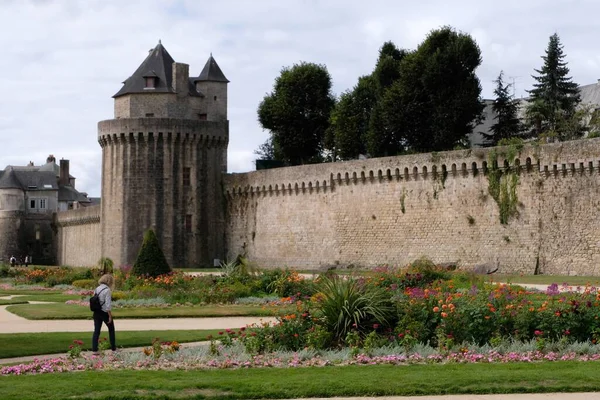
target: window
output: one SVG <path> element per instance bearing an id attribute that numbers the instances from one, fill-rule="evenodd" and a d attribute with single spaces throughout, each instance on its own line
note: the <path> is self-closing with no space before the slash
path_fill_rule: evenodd
<path id="1" fill-rule="evenodd" d="M 214 101 L 217 101 L 217 96 L 214 96 Z"/>
<path id="2" fill-rule="evenodd" d="M 205 113 L 200 113 L 202 114 L 198 114 L 199 119 L 202 120 L 207 120 L 207 114 Z"/>
<path id="3" fill-rule="evenodd" d="M 47 210 L 48 208 L 47 198 L 30 198 L 29 201 L 29 209 L 34 212 L 43 212 Z"/>
<path id="4" fill-rule="evenodd" d="M 145 77 L 145 89 L 154 89 L 155 87 L 155 77 Z"/>
<path id="5" fill-rule="evenodd" d="M 146 113 L 145 116 L 148 117 L 154 117 L 154 113 Z"/>
<path id="6" fill-rule="evenodd" d="M 192 215 L 188 214 L 186 215 L 185 216 L 185 229 L 186 233 L 191 233 L 192 231 Z"/>
<path id="7" fill-rule="evenodd" d="M 183 170 L 183 187 L 190 186 L 190 168 L 186 167 L 184 167 Z"/>

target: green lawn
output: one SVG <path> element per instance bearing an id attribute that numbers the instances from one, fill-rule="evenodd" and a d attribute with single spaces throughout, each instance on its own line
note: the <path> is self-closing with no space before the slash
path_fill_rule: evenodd
<path id="1" fill-rule="evenodd" d="M 63 292 L 60 290 L 56 290 L 42 291 L 30 290 L 9 289 L 5 290 L 0 290 L 0 297 L 14 295 L 31 295 L 38 296 L 36 295 L 56 294 L 60 294 Z"/>
<path id="2" fill-rule="evenodd" d="M 38 355 L 51 354 L 66 352 L 74 340 L 83 340 L 85 350 L 91 350 L 91 332 L 52 332 L 50 333 L 30 333 L 0 334 L 0 358 L 7 358 Z M 207 340 L 208 335 L 218 336 L 219 330 L 170 330 L 166 331 L 117 331 L 117 347 L 134 347 L 149 346 L 154 338 L 158 337 L 163 341 L 177 341 L 181 343 Z M 102 337 L 108 337 L 107 332 L 102 332 Z"/>
<path id="3" fill-rule="evenodd" d="M 294 305 L 279 308 L 248 305 L 203 305 L 201 306 L 184 306 L 172 307 L 122 308 L 112 309 L 116 318 L 163 318 L 186 317 L 213 317 L 236 316 L 275 316 L 295 311 Z M 54 304 L 38 304 L 34 305 L 24 304 L 7 306 L 7 310 L 15 314 L 30 320 L 65 319 L 91 319 L 92 315 L 88 308 L 78 305 L 72 305 L 61 303 Z"/>
<path id="4" fill-rule="evenodd" d="M 545 284 L 549 285 L 556 282 L 559 286 L 565 283 L 571 286 L 585 286 L 586 284 L 595 285 L 600 285 L 600 276 L 571 276 L 549 275 L 519 275 L 516 274 L 512 275 L 493 275 L 489 277 L 495 282 L 504 282 L 528 284 Z"/>
<path id="5" fill-rule="evenodd" d="M 26 300 L 22 300 L 22 298 L 18 297 L 17 298 L 9 299 L 0 299 L 0 306 L 4 305 L 19 304 L 27 304 L 27 302 Z"/>
<path id="6" fill-rule="evenodd" d="M 569 392 L 588 392 L 600 390 L 600 369 L 597 362 L 548 362 L 532 364 L 461 364 L 394 366 L 360 366 L 315 368 L 212 370 L 184 371 L 122 371 L 67 373 L 43 375 L 1 377 L 0 396 L 3 400 L 72 399 L 205 399 L 263 399 L 350 396 L 386 396 L 482 393 Z"/>

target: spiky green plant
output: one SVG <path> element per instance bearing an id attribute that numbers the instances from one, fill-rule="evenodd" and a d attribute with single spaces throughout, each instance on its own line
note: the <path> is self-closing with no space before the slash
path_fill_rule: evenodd
<path id="1" fill-rule="evenodd" d="M 394 321 L 395 309 L 389 295 L 382 289 L 375 286 L 365 284 L 353 278 L 344 279 L 337 276 L 323 278 L 320 283 L 320 291 L 322 297 L 317 306 L 317 313 L 324 325 L 334 336 L 337 342 L 341 342 L 351 330 L 355 330 L 362 333 L 373 330 L 374 324 L 378 324 L 382 327 L 390 327 Z"/>

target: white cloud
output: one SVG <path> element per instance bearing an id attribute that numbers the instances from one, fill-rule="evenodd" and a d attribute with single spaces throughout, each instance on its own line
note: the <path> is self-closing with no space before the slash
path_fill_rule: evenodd
<path id="1" fill-rule="evenodd" d="M 113 116 L 113 96 L 160 38 L 175 60 L 190 64 L 190 72 L 198 75 L 211 51 L 229 79 L 229 110 L 230 124 L 229 171 L 253 170 L 253 151 L 268 137 L 257 122 L 256 109 L 263 96 L 272 89 L 273 81 L 283 67 L 303 60 L 326 64 L 333 78 L 335 92 L 339 93 L 353 86 L 359 76 L 370 73 L 383 40 L 393 40 L 399 47 L 412 49 L 418 45 L 430 30 L 447 24 L 475 36 L 482 50 L 483 63 L 478 72 L 486 98 L 492 96 L 493 82 L 501 69 L 517 83 L 517 95 L 524 94 L 532 82 L 533 69 L 540 67 L 549 36 L 556 31 L 561 37 L 574 80 L 582 84 L 595 82 L 600 76 L 600 61 L 592 33 L 596 29 L 594 16 L 599 14 L 600 4 L 592 0 L 507 0 L 500 2 L 473 0 L 425 0 L 418 2 L 383 0 L 362 1 L 270 0 L 225 0 L 209 3 L 192 0 L 5 0 L 0 3 L 0 14 L 3 18 L 3 33 L 0 38 L 3 55 L 0 59 L 0 82 L 4 96 L 0 97 L 0 168 L 8 164 L 42 163 L 50 152 L 58 158 L 68 158 L 79 189 L 100 196 L 101 150 L 97 142 L 97 122 Z"/>

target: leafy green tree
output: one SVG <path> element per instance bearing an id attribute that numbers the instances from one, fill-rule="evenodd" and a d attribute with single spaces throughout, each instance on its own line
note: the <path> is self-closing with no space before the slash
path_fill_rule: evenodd
<path id="1" fill-rule="evenodd" d="M 483 107 L 480 97 L 481 87 L 474 70 L 481 64 L 481 52 L 476 42 L 469 35 L 457 32 L 452 27 L 444 27 L 430 33 L 417 50 L 405 56 L 400 63 L 400 76 L 386 91 L 380 101 L 377 112 L 382 118 L 376 121 L 373 116 L 371 121 L 382 126 L 370 131 L 369 149 L 374 156 L 391 155 L 401 151 L 424 152 L 450 150 L 456 146 L 462 144 L 480 118 Z"/>
<path id="2" fill-rule="evenodd" d="M 265 96 L 258 108 L 258 119 L 263 128 L 270 131 L 274 148 L 277 150 L 274 155 L 280 157 L 279 161 L 292 165 L 296 165 L 320 161 L 323 148 L 324 135 L 329 126 L 330 113 L 336 102 L 331 92 L 331 78 L 326 66 L 303 62 L 290 68 L 283 68 L 280 75 L 275 81 L 273 92 Z"/>
<path id="3" fill-rule="evenodd" d="M 160 247 L 157 237 L 152 229 L 148 229 L 144 235 L 143 242 L 133 267 L 132 272 L 138 276 L 150 276 L 154 277 L 171 272 L 171 269 Z"/>
<path id="4" fill-rule="evenodd" d="M 504 79 L 503 71 L 501 71 L 497 79 L 495 80 L 496 86 L 494 93 L 496 97 L 492 107 L 495 117 L 496 122 L 492 125 L 490 134 L 482 133 L 486 141 L 486 145 L 491 146 L 496 146 L 501 139 L 509 139 L 515 137 L 519 137 L 523 129 L 521 122 L 518 116 L 518 102 L 515 100 L 510 92 L 512 84 L 505 84 Z"/>
<path id="5" fill-rule="evenodd" d="M 359 79 L 358 83 L 352 90 L 342 94 L 331 115 L 331 129 L 335 146 L 337 157 L 344 160 L 357 158 L 361 154 L 366 154 L 366 143 L 372 109 L 377 100 L 376 86 L 371 76 L 364 76 Z"/>
<path id="6" fill-rule="evenodd" d="M 401 71 L 401 62 L 408 53 L 405 49 L 399 49 L 393 42 L 389 41 L 384 43 L 380 49 L 378 59 L 374 70 L 372 76 L 376 84 L 380 96 L 383 95 L 383 92 L 399 79 Z"/>
<path id="7" fill-rule="evenodd" d="M 537 118 L 533 127 L 533 131 L 539 134 L 549 132 L 559 137 L 564 136 L 557 131 L 560 125 L 564 126 L 564 121 L 571 121 L 581 100 L 578 86 L 569 76 L 569 71 L 559 36 L 556 32 L 550 38 L 545 54 L 542 58 L 545 62 L 540 70 L 534 70 L 539 76 L 533 76 L 536 82 L 534 88 L 530 91 L 532 112 Z M 583 135 L 583 130 L 577 129 L 577 136 Z M 572 132 L 566 136 L 573 137 Z M 539 112 L 542 107 L 544 112 Z"/>

